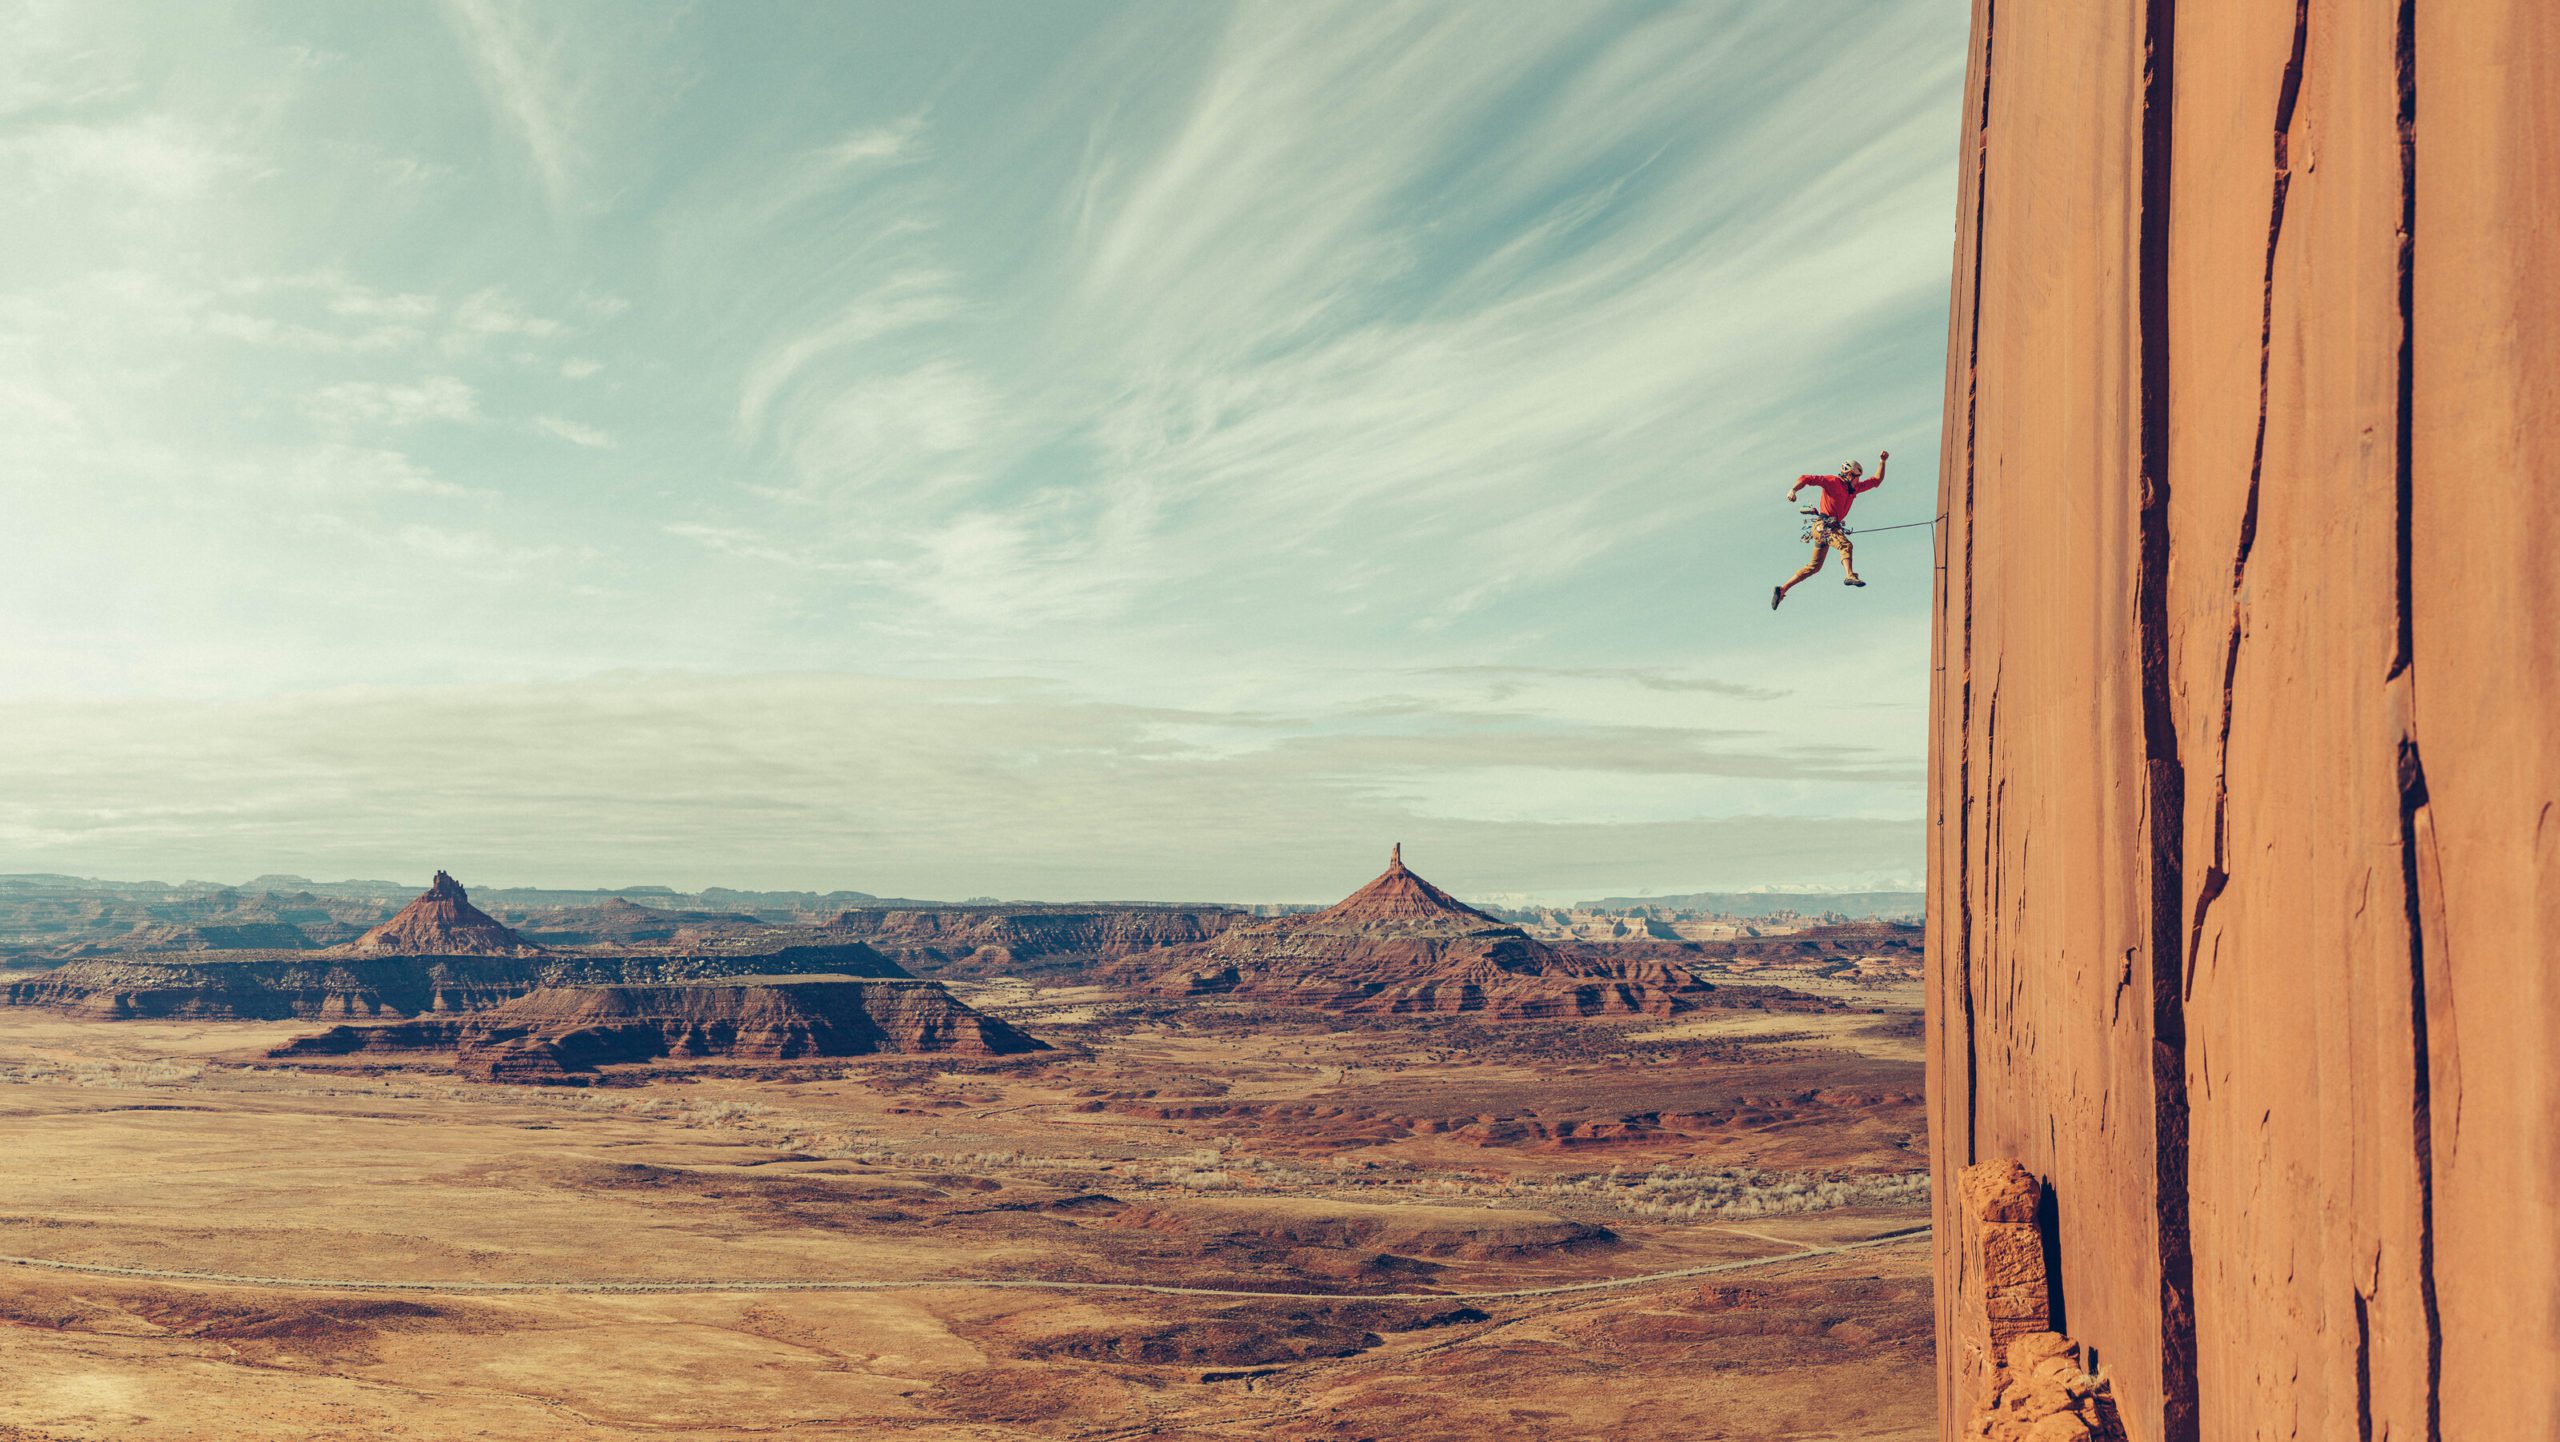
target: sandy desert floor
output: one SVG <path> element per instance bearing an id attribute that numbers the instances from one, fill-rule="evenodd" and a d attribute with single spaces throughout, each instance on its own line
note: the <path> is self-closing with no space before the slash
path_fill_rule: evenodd
<path id="1" fill-rule="evenodd" d="M 853 1434 L 964 1438 L 1919 1438 L 1930 1431 L 1930 1313 L 1918 1064 L 1895 996 L 1853 1014 L 1736 1013 L 1494 1029 L 1434 1019 L 1341 1029 L 1323 1019 L 994 983 L 971 998 L 1064 1044 L 1058 1053 L 1003 1063 L 837 1063 L 626 1074 L 584 1090 L 475 1085 L 426 1069 L 283 1069 L 251 1060 L 312 1024 L 96 1022 L 0 1010 L 0 1438 L 732 1438 Z"/>

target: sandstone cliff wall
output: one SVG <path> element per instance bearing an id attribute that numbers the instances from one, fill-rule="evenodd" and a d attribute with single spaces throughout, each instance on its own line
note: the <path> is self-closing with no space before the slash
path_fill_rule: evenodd
<path id="1" fill-rule="evenodd" d="M 1975 0 L 1950 338 L 1932 727 L 1931 1094 L 1939 1198 L 1942 1418 L 1960 1436 L 1989 1344 L 1955 1304 L 1984 1286 L 1958 1237 L 1958 1171 L 2013 1157 L 2045 1184 L 2055 1327 L 2089 1350 L 2133 1439 L 2560 1437 L 2560 785 L 2560 488 L 2540 473 L 2560 434 L 2560 7 L 2543 0 L 2156 0 L 2119 6 Z"/>

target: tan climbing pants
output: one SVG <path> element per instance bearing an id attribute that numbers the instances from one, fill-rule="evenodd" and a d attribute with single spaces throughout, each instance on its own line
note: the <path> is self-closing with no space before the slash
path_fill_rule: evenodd
<path id="1" fill-rule="evenodd" d="M 1839 550 L 1844 571 L 1848 578 L 1855 579 L 1853 549 L 1848 532 L 1837 523 L 1826 518 L 1817 518 L 1808 524 L 1806 535 L 1813 542 L 1814 548 L 1811 559 L 1786 583 L 1789 589 L 1815 575 L 1822 567 L 1831 549 L 1836 546 Z"/>

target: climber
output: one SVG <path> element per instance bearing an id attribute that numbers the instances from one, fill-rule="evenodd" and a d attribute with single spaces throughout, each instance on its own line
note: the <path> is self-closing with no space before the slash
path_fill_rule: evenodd
<path id="1" fill-rule="evenodd" d="M 1814 575 L 1820 569 L 1833 546 L 1838 548 L 1845 574 L 1844 585 L 1862 588 L 1866 583 L 1855 573 L 1852 546 L 1844 522 L 1857 496 L 1883 484 L 1890 451 L 1880 451 L 1878 469 L 1873 479 L 1862 479 L 1863 467 L 1860 461 L 1850 460 L 1835 474 L 1811 474 L 1802 476 L 1788 489 L 1787 498 L 1792 503 L 1806 486 L 1818 487 L 1823 493 L 1815 508 L 1807 511 L 1803 538 L 1813 544 L 1812 558 L 1786 582 L 1773 588 L 1771 607 L 1775 611 L 1791 589 Z"/>

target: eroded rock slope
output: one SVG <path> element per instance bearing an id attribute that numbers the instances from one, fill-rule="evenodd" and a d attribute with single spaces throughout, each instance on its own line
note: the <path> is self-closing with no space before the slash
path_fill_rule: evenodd
<path id="1" fill-rule="evenodd" d="M 1406 868 L 1398 847 L 1385 873 L 1331 908 L 1231 927 L 1206 943 L 1130 957 L 1115 970 L 1117 978 L 1174 995 L 1220 995 L 1348 1013 L 1476 1013 L 1511 1018 L 1628 1014 L 1661 1015 L 1709 1002 L 1717 990 L 1671 960 L 1613 954 L 1605 948 L 1550 945 L 1461 902 Z"/>
<path id="2" fill-rule="evenodd" d="M 344 1025 L 276 1049 L 279 1058 L 448 1052 L 463 1073 L 498 1082 L 557 1080 L 612 1064 L 669 1058 L 768 1061 L 894 1053 L 996 1056 L 1043 1049 L 1044 1043 L 956 1001 L 936 983 L 907 979 L 858 979 L 839 976 L 753 976 L 665 984 L 544 987 L 476 1014 L 373 1025 Z"/>

